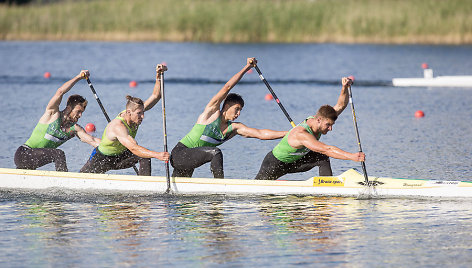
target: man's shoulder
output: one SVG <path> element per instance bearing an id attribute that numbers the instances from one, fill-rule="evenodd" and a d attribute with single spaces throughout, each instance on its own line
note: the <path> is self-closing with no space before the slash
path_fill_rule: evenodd
<path id="1" fill-rule="evenodd" d="M 295 137 L 299 135 L 312 135 L 305 127 L 301 126 L 297 126 L 291 130 L 289 135 L 292 135 L 290 136 Z"/>
<path id="2" fill-rule="evenodd" d="M 117 118 L 113 118 L 109 123 L 109 125 L 122 124 L 123 124 L 123 123 L 120 117 L 115 117 Z"/>
<path id="3" fill-rule="evenodd" d="M 206 111 L 206 110 L 200 114 L 196 123 L 206 125 L 211 123 L 215 121 L 220 115 L 220 111 L 219 110 L 213 111 Z"/>
<path id="4" fill-rule="evenodd" d="M 228 124 L 231 124 L 233 128 L 243 127 L 247 127 L 246 125 L 241 122 L 229 121 L 228 120 Z"/>
<path id="5" fill-rule="evenodd" d="M 113 132 L 113 133 L 117 131 L 123 130 L 127 130 L 126 126 L 125 125 L 119 118 L 114 118 L 116 119 L 111 120 L 109 124 L 108 124 L 106 128 L 108 133 Z"/>

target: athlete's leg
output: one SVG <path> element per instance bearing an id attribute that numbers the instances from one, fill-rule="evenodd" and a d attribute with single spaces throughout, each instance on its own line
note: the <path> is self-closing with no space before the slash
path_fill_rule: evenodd
<path id="1" fill-rule="evenodd" d="M 174 168 L 172 173 L 172 177 L 192 177 L 192 176 L 194 169 L 189 170 L 183 169 Z"/>
<path id="2" fill-rule="evenodd" d="M 92 155 L 86 163 L 80 170 L 81 173 L 98 173 L 102 174 L 112 169 L 112 161 L 109 157 L 104 155 L 97 150 L 94 150 L 94 152 L 92 152 Z"/>
<path id="3" fill-rule="evenodd" d="M 180 142 L 172 149 L 171 154 L 170 161 L 171 165 L 173 168 L 172 177 L 192 177 L 193 171 L 194 173 L 194 168 L 185 168 L 183 163 L 185 163 L 185 157 L 186 155 L 184 151 L 187 147 L 181 143 Z"/>
<path id="4" fill-rule="evenodd" d="M 125 169 L 133 167 L 135 164 L 139 163 L 139 168 L 138 175 L 146 176 L 150 176 L 151 174 L 151 159 L 149 158 L 142 158 L 133 154 L 131 151 L 127 150 L 120 154 L 121 155 L 115 157 L 113 170 L 114 169 Z"/>
<path id="5" fill-rule="evenodd" d="M 174 169 L 173 175 L 180 176 L 186 174 L 192 174 L 194 169 L 206 163 L 211 162 L 210 167 L 213 174 L 215 178 L 224 178 L 223 163 L 223 157 L 222 153 L 220 149 L 216 147 L 206 147 L 188 148 L 180 142 L 173 148 L 171 155 L 171 164 Z"/>
<path id="6" fill-rule="evenodd" d="M 300 159 L 292 163 L 292 164 L 288 172 L 293 173 L 305 172 L 310 170 L 316 166 L 319 166 L 319 176 L 332 176 L 332 172 L 330 164 L 330 160 L 329 157 L 323 154 L 311 151 Z"/>
<path id="7" fill-rule="evenodd" d="M 15 154 L 14 160 L 16 165 L 18 169 L 36 169 L 50 163 L 54 162 L 55 164 L 56 171 L 62 171 L 67 172 L 68 170 L 66 162 L 66 158 L 65 154 L 62 150 L 53 148 L 30 148 L 26 146 L 22 145 L 17 150 Z"/>
<path id="8" fill-rule="evenodd" d="M 140 158 L 138 162 L 139 162 L 139 170 L 138 172 L 140 176 L 151 176 L 151 159 L 149 158 Z"/>
<path id="9" fill-rule="evenodd" d="M 290 165 L 278 160 L 273 154 L 271 150 L 265 157 L 262 163 L 259 171 L 255 179 L 258 180 L 275 180 L 284 175 L 288 173 L 287 168 Z"/>
<path id="10" fill-rule="evenodd" d="M 322 176 L 331 176 L 333 175 L 329 157 L 328 158 L 327 160 L 323 160 L 319 162 L 319 175 Z"/>

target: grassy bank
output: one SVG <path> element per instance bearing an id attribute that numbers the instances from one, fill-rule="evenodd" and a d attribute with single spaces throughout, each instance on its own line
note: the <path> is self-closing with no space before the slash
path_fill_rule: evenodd
<path id="1" fill-rule="evenodd" d="M 467 0 L 252 0 L 118 0 L 90 0 L 86 1 L 67 1 L 44 5 L 36 5 L 14 6 L 0 5 L 0 40 L 98 40 L 121 41 L 188 41 L 211 42 L 328 42 L 351 43 L 420 43 L 443 44 L 472 44 L 472 1 Z"/>

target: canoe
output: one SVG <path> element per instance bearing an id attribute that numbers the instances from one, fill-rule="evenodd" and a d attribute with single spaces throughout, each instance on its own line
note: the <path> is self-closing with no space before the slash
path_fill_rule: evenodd
<path id="1" fill-rule="evenodd" d="M 472 182 L 394 178 L 378 177 L 369 177 L 370 186 L 364 185 L 364 176 L 354 169 L 349 169 L 338 176 L 324 177 L 312 177 L 303 181 L 283 180 L 270 181 L 260 180 L 235 179 L 191 178 L 171 178 L 171 193 L 176 194 L 273 194 L 284 195 L 288 194 L 322 196 L 357 196 L 366 194 L 385 197 L 404 196 L 429 197 L 472 197 Z M 105 174 L 89 174 L 83 173 L 30 170 L 0 168 L 0 190 L 11 189 L 35 189 L 39 190 L 56 189 L 67 189 L 83 191 L 109 191 L 155 193 L 164 193 L 167 188 L 166 178 L 161 176 L 144 176 Z"/>
<path id="2" fill-rule="evenodd" d="M 393 86 L 402 87 L 472 87 L 472 76 L 438 76 L 433 78 L 393 78 L 392 81 Z"/>

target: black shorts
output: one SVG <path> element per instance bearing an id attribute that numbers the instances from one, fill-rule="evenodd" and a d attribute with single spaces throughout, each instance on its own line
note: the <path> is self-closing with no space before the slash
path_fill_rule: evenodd
<path id="1" fill-rule="evenodd" d="M 171 155 L 170 162 L 174 169 L 172 175 L 174 177 L 191 177 L 194 171 L 194 169 L 206 163 L 211 162 L 210 167 L 211 171 L 213 174 L 214 178 L 224 178 L 223 163 L 223 157 L 222 153 L 220 149 L 216 147 L 207 146 L 203 147 L 189 148 L 180 142 L 172 149 Z"/>
<path id="2" fill-rule="evenodd" d="M 323 154 L 311 151 L 301 158 L 291 163 L 286 163 L 279 160 L 273 155 L 271 150 L 265 157 L 262 163 L 259 171 L 255 179 L 260 180 L 275 180 L 286 174 L 291 173 L 296 173 L 303 172 L 311 170 L 314 166 L 319 166 L 319 176 L 332 176 L 332 174 L 329 157 Z"/>
<path id="3" fill-rule="evenodd" d="M 54 148 L 31 148 L 23 143 L 17 150 L 15 154 L 14 159 L 15 164 L 18 169 L 29 169 L 34 170 L 47 164 L 54 162 L 56 171 L 62 171 L 67 172 L 68 170 L 66 162 L 66 158 L 65 154 L 62 150 Z"/>
<path id="4" fill-rule="evenodd" d="M 85 173 L 104 173 L 110 170 L 118 170 L 130 168 L 139 162 L 139 175 L 147 176 L 151 175 L 151 158 L 142 158 L 134 155 L 131 151 L 127 150 L 120 154 L 115 156 L 108 156 L 103 154 L 96 148 L 95 148 L 86 164 L 81 168 L 80 172 Z"/>

